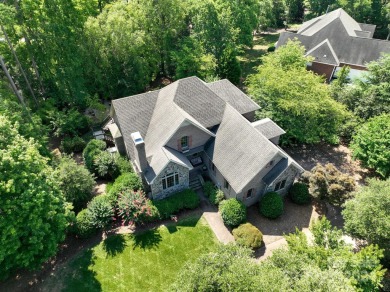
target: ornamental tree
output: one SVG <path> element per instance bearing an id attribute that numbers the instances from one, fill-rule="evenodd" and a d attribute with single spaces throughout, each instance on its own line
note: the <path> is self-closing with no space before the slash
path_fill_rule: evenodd
<path id="1" fill-rule="evenodd" d="M 145 218 L 152 216 L 152 213 L 149 202 L 145 195 L 141 190 L 136 192 L 131 190 L 126 190 L 120 194 L 118 199 L 117 208 L 118 214 L 122 219 L 124 224 L 129 223 L 129 224 L 134 223 L 142 223 Z"/>
<path id="2" fill-rule="evenodd" d="M 13 271 L 24 268 L 31 269 L 36 268 L 45 261 L 56 253 L 58 243 L 64 239 L 67 222 L 65 217 L 64 198 L 58 186 L 51 176 L 52 169 L 48 166 L 48 160 L 39 154 L 39 145 L 32 139 L 27 139 L 17 132 L 18 125 L 14 125 L 6 118 L 0 115 L 0 236 L 0 263 L 1 277 L 5 278 Z"/>
<path id="3" fill-rule="evenodd" d="M 390 114 L 385 114 L 372 118 L 360 127 L 355 135 L 350 146 L 353 152 L 353 157 L 358 159 L 362 162 L 364 166 L 374 169 L 380 175 L 385 178 L 390 175 Z"/>

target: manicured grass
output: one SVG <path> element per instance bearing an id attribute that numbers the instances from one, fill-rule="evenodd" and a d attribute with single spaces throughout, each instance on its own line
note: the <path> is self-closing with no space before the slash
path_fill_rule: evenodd
<path id="1" fill-rule="evenodd" d="M 217 240 L 204 218 L 192 217 L 175 224 L 164 226 L 135 235 L 115 235 L 109 237 L 98 245 L 86 251 L 62 268 L 47 284 L 47 290 L 78 291 L 166 291 L 174 280 L 178 272 L 188 260 L 194 260 L 202 254 L 212 251 L 217 245 Z"/>

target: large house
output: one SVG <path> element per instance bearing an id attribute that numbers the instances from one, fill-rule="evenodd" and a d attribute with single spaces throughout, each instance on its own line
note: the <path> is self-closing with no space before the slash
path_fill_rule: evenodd
<path id="1" fill-rule="evenodd" d="M 226 79 L 211 83 L 206 83 L 196 77 L 189 77 L 175 82 L 160 90 L 118 99 L 112 101 L 111 114 L 114 123 L 109 126 L 117 148 L 120 153 L 128 156 L 147 187 L 150 198 L 160 199 L 183 189 L 199 185 L 202 178 L 210 179 L 222 190 L 227 198 L 237 198 L 249 206 L 255 203 L 265 192 L 276 191 L 283 195 L 303 169 L 287 154 L 278 146 L 279 138 L 285 132 L 269 118 L 253 122 L 258 105 Z"/>
<path id="2" fill-rule="evenodd" d="M 350 78 L 358 77 L 367 69 L 366 65 L 370 62 L 379 59 L 382 53 L 390 53 L 390 41 L 375 39 L 373 37 L 376 26 L 369 24 L 358 23 L 341 8 L 328 13 L 303 23 L 297 33 L 289 32 L 282 32 L 276 45 L 276 48 L 286 44 L 288 40 L 298 39 L 306 49 L 306 55 L 314 57 L 314 61 L 308 64 L 309 69 L 321 75 L 325 75 L 328 82 L 337 77 L 337 73 L 342 67 L 347 65 L 351 68 L 350 73 Z"/>

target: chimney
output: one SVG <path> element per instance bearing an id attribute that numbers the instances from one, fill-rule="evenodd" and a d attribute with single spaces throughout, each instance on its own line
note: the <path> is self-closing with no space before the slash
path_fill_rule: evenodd
<path id="1" fill-rule="evenodd" d="M 144 172 L 148 166 L 148 163 L 146 158 L 145 145 L 144 141 L 140 133 L 141 132 L 135 132 L 131 134 L 131 135 L 134 145 L 134 150 L 135 160 L 138 168 L 140 172 Z"/>

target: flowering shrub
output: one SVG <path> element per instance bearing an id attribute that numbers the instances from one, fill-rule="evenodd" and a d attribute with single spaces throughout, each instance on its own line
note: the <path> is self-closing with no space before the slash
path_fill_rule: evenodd
<path id="1" fill-rule="evenodd" d="M 152 216 L 152 211 L 148 200 L 142 191 L 138 191 L 126 190 L 119 195 L 117 206 L 118 215 L 122 218 L 124 224 L 141 223 L 147 218 Z"/>

